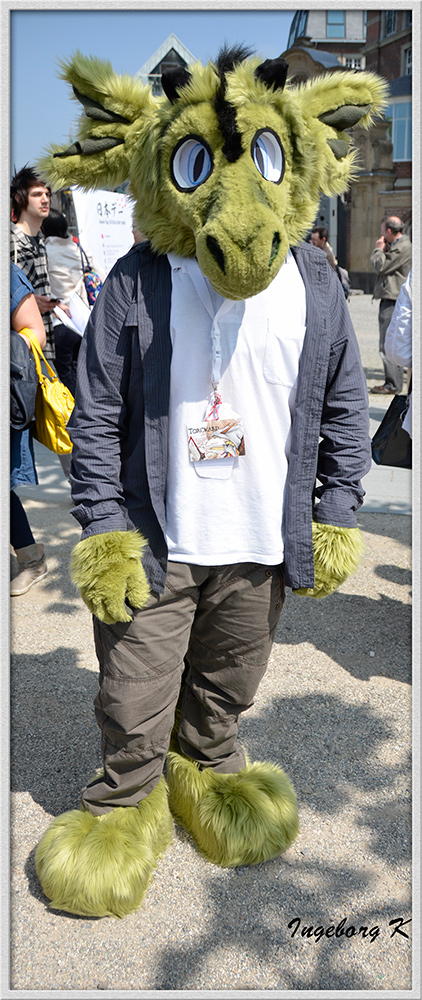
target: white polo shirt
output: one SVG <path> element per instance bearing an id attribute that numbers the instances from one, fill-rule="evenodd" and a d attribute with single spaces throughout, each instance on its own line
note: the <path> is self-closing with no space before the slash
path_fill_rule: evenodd
<path id="1" fill-rule="evenodd" d="M 171 330 L 172 352 L 170 387 L 168 475 L 166 497 L 167 541 L 170 560 L 203 565 L 221 565 L 251 561 L 269 565 L 281 564 L 284 555 L 281 529 L 284 493 L 288 464 L 299 361 L 305 332 L 306 314 L 305 287 L 291 251 L 269 287 L 257 295 L 242 301 L 226 300 L 217 294 L 200 270 L 196 260 L 168 254 L 172 272 Z M 223 403 L 241 415 L 244 428 L 245 454 L 237 457 L 194 462 L 190 460 L 187 429 L 203 421 L 212 392 L 213 355 L 211 333 L 214 320 L 217 325 L 221 346 L 221 374 L 219 390 Z"/>

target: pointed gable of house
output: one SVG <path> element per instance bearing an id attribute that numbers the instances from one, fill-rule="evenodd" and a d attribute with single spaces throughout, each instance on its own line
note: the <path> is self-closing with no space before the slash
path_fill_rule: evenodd
<path id="1" fill-rule="evenodd" d="M 144 64 L 135 76 L 145 84 L 149 83 L 152 87 L 153 94 L 158 95 L 162 93 L 161 82 L 161 77 L 163 70 L 173 66 L 187 66 L 196 61 L 196 57 L 186 48 L 176 35 L 172 33 L 168 37 L 156 51 Z"/>

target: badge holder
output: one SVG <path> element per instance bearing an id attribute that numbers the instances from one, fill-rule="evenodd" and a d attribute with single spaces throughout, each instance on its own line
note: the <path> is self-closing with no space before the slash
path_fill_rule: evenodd
<path id="1" fill-rule="evenodd" d="M 211 336 L 212 346 L 212 371 L 211 376 L 212 392 L 205 411 L 204 418 L 196 427 L 187 427 L 189 458 L 199 475 L 210 478 L 230 478 L 235 459 L 245 454 L 244 431 L 242 417 L 233 410 L 230 404 L 222 402 L 219 386 L 221 374 L 221 335 L 218 320 L 234 306 L 233 300 L 225 299 L 215 315 L 208 289 L 202 274 L 195 265 L 189 272 L 198 294 L 212 320 Z"/>

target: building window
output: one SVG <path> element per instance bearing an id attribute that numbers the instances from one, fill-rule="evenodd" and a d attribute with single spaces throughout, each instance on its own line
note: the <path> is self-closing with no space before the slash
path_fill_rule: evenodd
<path id="1" fill-rule="evenodd" d="M 402 16 L 402 30 L 403 30 L 412 26 L 412 10 L 404 10 Z"/>
<path id="2" fill-rule="evenodd" d="M 353 69 L 360 69 L 362 61 L 361 57 L 345 57 L 345 64 L 346 68 Z"/>
<path id="3" fill-rule="evenodd" d="M 405 102 L 399 102 L 388 106 L 385 111 L 385 118 L 390 121 L 390 126 L 387 133 L 388 138 L 392 139 L 393 147 L 393 161 L 411 161 L 412 157 L 412 104 L 409 100 Z"/>
<path id="4" fill-rule="evenodd" d="M 306 33 L 308 11 L 304 10 L 300 10 L 295 13 L 291 26 L 287 46 L 288 49 L 293 46 L 297 38 L 303 37 Z"/>
<path id="5" fill-rule="evenodd" d="M 412 75 L 412 47 L 410 46 L 404 50 L 404 75 Z"/>
<path id="6" fill-rule="evenodd" d="M 161 77 L 161 73 L 154 72 L 148 76 L 148 82 L 150 85 L 153 96 L 161 96 L 162 94 Z"/>
<path id="7" fill-rule="evenodd" d="M 397 30 L 397 11 L 388 9 L 383 11 L 382 33 L 382 37 L 385 37 L 389 35 L 394 34 Z"/>
<path id="8" fill-rule="evenodd" d="M 345 22 L 344 11 L 336 11 L 330 10 L 326 12 L 326 38 L 345 38 Z"/>

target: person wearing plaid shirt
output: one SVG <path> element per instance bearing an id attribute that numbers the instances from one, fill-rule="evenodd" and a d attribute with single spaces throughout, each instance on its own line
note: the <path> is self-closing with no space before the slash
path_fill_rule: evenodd
<path id="1" fill-rule="evenodd" d="M 38 176 L 33 168 L 26 166 L 12 177 L 10 190 L 12 213 L 10 240 L 10 257 L 21 269 L 32 284 L 38 306 L 42 315 L 47 337 L 47 341 L 44 353 L 49 360 L 55 362 L 55 349 L 52 311 L 58 302 L 51 298 L 51 294 L 44 237 L 40 231 L 41 223 L 50 212 L 50 190 Z"/>

